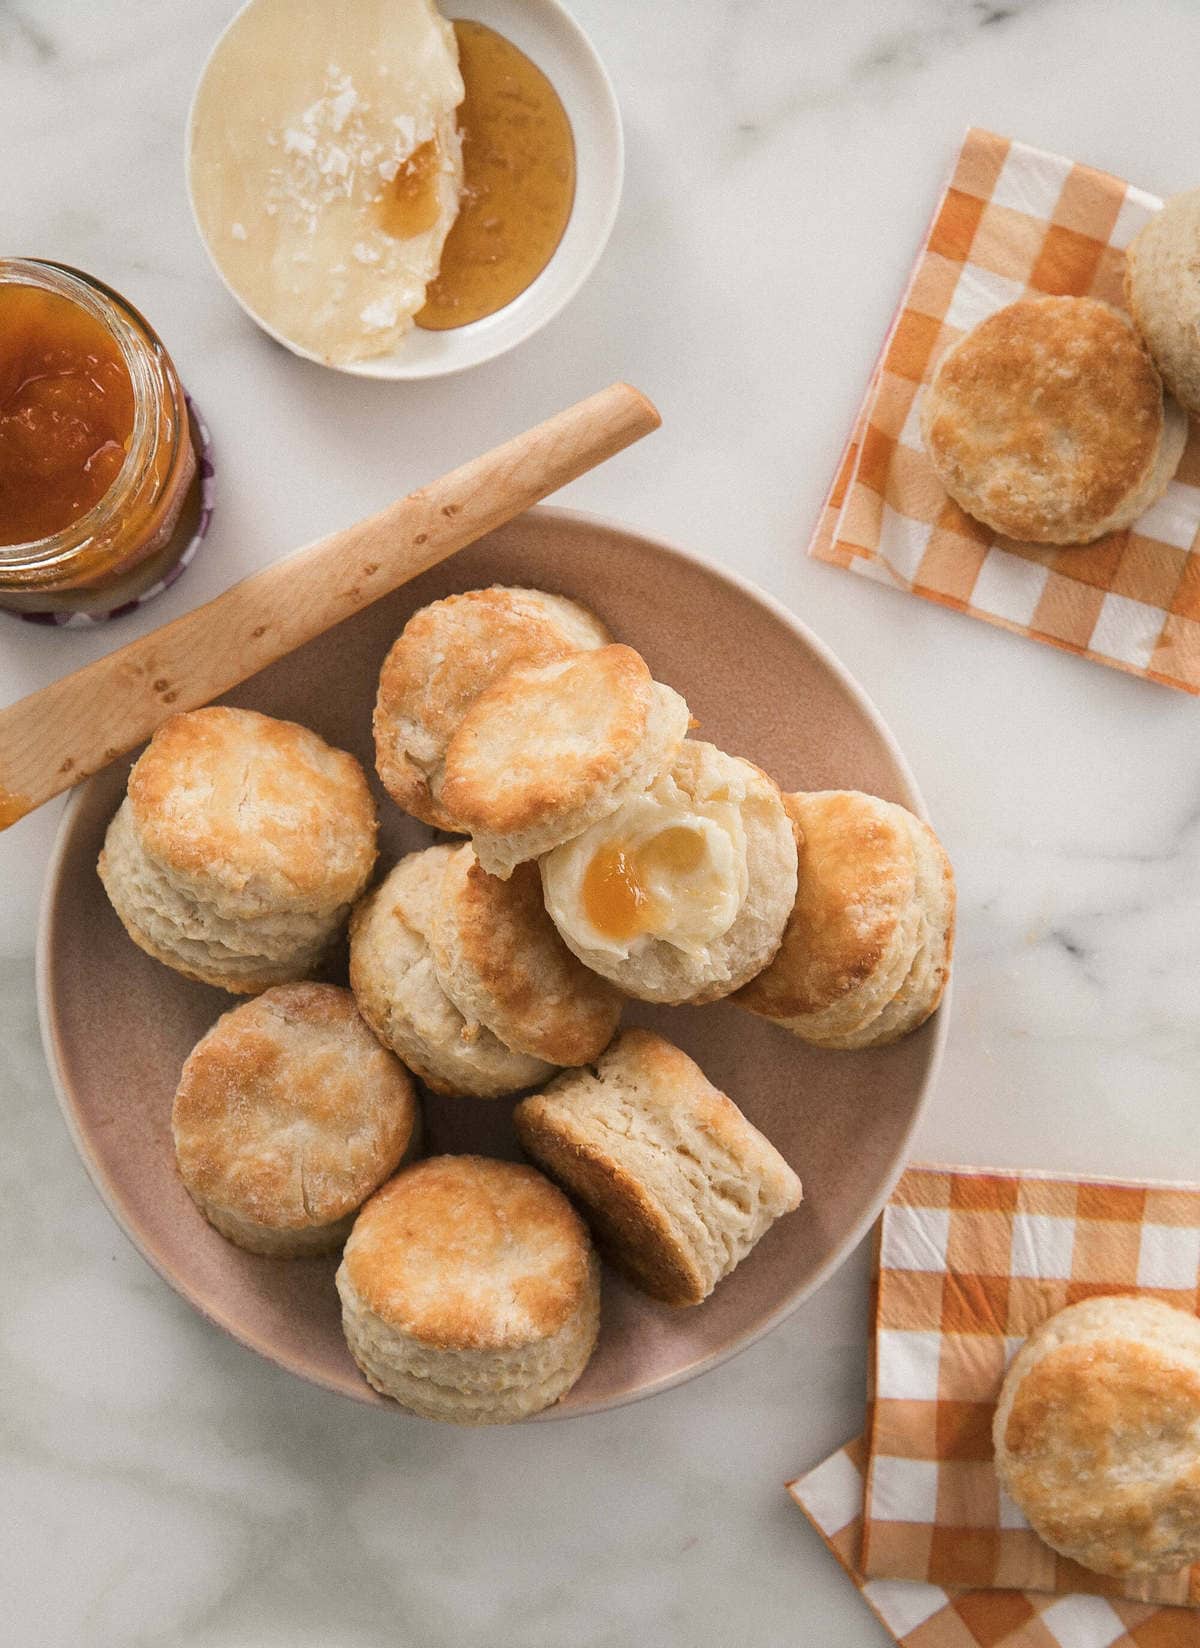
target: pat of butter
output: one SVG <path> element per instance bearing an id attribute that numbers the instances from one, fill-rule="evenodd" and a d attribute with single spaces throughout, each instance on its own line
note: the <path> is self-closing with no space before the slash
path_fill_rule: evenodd
<path id="1" fill-rule="evenodd" d="M 547 855 L 542 864 L 545 901 L 554 921 L 582 947 L 625 958 L 658 939 L 685 953 L 699 957 L 732 926 L 745 899 L 748 885 L 745 836 L 738 801 L 725 790 L 722 800 L 688 797 L 668 775 L 612 816 Z"/>

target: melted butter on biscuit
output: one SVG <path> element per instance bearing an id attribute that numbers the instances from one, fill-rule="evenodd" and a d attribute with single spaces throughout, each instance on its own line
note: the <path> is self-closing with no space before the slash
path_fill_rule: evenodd
<path id="1" fill-rule="evenodd" d="M 727 786 L 707 798 L 688 796 L 667 776 L 611 817 L 549 854 L 542 864 L 546 904 L 556 922 L 583 946 L 625 956 L 655 939 L 697 956 L 729 929 L 740 910 L 747 888 L 746 847 L 738 802 Z"/>

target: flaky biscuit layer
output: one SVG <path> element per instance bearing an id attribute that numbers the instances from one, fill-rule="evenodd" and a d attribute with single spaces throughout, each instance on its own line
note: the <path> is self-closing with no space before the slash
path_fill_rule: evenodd
<path id="1" fill-rule="evenodd" d="M 671 1305 L 698 1304 L 749 1252 L 776 1218 L 800 1205 L 801 1181 L 771 1144 L 679 1048 L 649 1031 L 628 1030 L 619 1037 L 591 1070 L 567 1072 L 518 1106 L 513 1117 L 523 1147 L 582 1203 L 608 1255 L 645 1291 Z"/>
<path id="2" fill-rule="evenodd" d="M 593 1350 L 599 1326 L 599 1270 L 583 1223 L 561 1192 L 530 1167 L 471 1156 L 434 1158 L 400 1174 L 370 1200 L 357 1219 L 337 1275 L 347 1342 L 370 1384 L 426 1418 L 466 1424 L 507 1423 L 548 1407 L 576 1382 Z"/>
<path id="3" fill-rule="evenodd" d="M 449 596 L 414 613 L 388 654 L 381 671 L 373 721 L 378 775 L 401 808 L 435 827 L 454 831 L 462 828 L 439 800 L 445 750 L 468 709 L 483 691 L 518 664 L 536 666 L 606 644 L 609 633 L 589 611 L 567 598 L 537 590 L 497 586 Z"/>
<path id="4" fill-rule="evenodd" d="M 536 668 L 516 668 L 480 695 L 464 718 L 447 749 L 440 801 L 470 831 L 479 861 L 489 873 L 506 878 L 517 864 L 537 857 L 615 811 L 625 799 L 642 791 L 672 760 L 686 736 L 689 718 L 686 702 L 670 688 L 654 681 L 644 661 L 631 648 L 614 644 Z"/>

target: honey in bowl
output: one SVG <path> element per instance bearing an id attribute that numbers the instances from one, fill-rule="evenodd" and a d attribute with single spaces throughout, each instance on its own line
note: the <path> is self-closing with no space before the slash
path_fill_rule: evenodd
<path id="1" fill-rule="evenodd" d="M 456 113 L 462 140 L 464 178 L 458 215 L 443 246 L 439 272 L 428 288 L 425 305 L 416 316 L 417 325 L 428 330 L 448 330 L 472 323 L 505 307 L 530 286 L 554 255 L 570 218 L 575 189 L 575 148 L 570 122 L 553 85 L 537 65 L 506 38 L 479 22 L 460 20 L 454 23 L 465 96 Z"/>
<path id="2" fill-rule="evenodd" d="M 0 284 L 0 545 L 28 543 L 58 533 L 92 509 L 110 489 L 126 459 L 134 421 L 132 380 L 115 338 L 96 318 L 61 294 L 21 284 Z"/>

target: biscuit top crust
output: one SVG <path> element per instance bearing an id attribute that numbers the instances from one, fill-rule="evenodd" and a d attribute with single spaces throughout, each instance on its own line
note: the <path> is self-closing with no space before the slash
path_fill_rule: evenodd
<path id="1" fill-rule="evenodd" d="M 1103 523 L 1142 484 L 1154 464 L 1164 424 L 1161 378 L 1126 316 L 1102 301 L 1071 297 L 1041 297 L 1018 301 L 990 316 L 947 352 L 923 398 L 922 432 L 931 459 L 945 485 L 959 503 L 1012 537 L 1032 541 L 1063 541 Z"/>
<path id="2" fill-rule="evenodd" d="M 824 1010 L 861 985 L 878 967 L 917 888 L 914 846 L 900 807 L 857 791 L 784 794 L 783 802 L 796 830 L 799 859 L 797 898 L 774 962 L 739 992 L 736 1000 L 772 1017 L 791 1018 Z"/>
<path id="3" fill-rule="evenodd" d="M 407 1149 L 419 1114 L 412 1084 L 404 1067 L 376 1041 L 356 1010 L 350 991 L 325 984 L 300 983 L 279 986 L 223 1015 L 187 1058 L 174 1102 L 172 1121 L 181 1175 L 195 1194 L 265 1225 L 283 1230 L 333 1222 L 358 1206 Z"/>
<path id="4" fill-rule="evenodd" d="M 315 904 L 330 909 L 352 900 L 365 884 L 375 860 L 376 813 L 363 771 L 352 755 L 332 747 L 308 728 L 243 709 L 215 706 L 173 716 L 161 725 L 131 771 L 128 793 L 137 835 L 143 850 L 173 875 L 194 878 L 218 892 L 225 907 L 250 913 Z"/>
<path id="5" fill-rule="evenodd" d="M 645 661 L 630 647 L 614 644 L 538 668 L 517 668 L 485 690 L 468 712 L 447 749 L 442 803 L 471 829 L 497 834 L 517 833 L 549 816 L 571 813 L 620 781 L 638 754 L 655 701 L 655 685 Z"/>
<path id="6" fill-rule="evenodd" d="M 441 888 L 441 903 L 434 931 L 434 959 L 444 986 L 454 1000 L 465 984 L 469 999 L 458 1002 L 466 1017 L 479 1019 L 506 1044 L 556 1065 L 581 1065 L 596 1057 L 614 1036 L 623 1000 L 614 988 L 582 964 L 565 946 L 546 911 L 538 868 L 532 861 L 518 866 L 510 879 L 501 880 L 484 872 L 468 844 L 450 859 Z"/>
<path id="7" fill-rule="evenodd" d="M 610 637 L 598 619 L 570 599 L 535 590 L 497 586 L 449 596 L 414 613 L 388 654 L 381 671 L 373 721 L 379 777 L 399 805 L 432 823 L 451 830 L 457 826 L 430 790 L 437 785 L 446 748 L 470 706 L 487 687 L 518 664 L 539 666 L 606 643 Z"/>
<path id="8" fill-rule="evenodd" d="M 580 1307 L 589 1286 L 591 1248 L 584 1224 L 564 1195 L 535 1169 L 519 1164 L 464 1155 L 431 1158 L 403 1171 L 371 1197 L 359 1215 L 343 1255 L 346 1276 L 367 1309 L 390 1326 L 431 1347 L 451 1351 L 509 1350 L 540 1341 L 560 1330 Z"/>
<path id="9" fill-rule="evenodd" d="M 1200 1321 L 1184 1312 L 1148 1298 L 1100 1297 L 1057 1313 L 1028 1341 L 1009 1374 L 1017 1385 L 998 1443 L 1004 1452 L 999 1465 L 1007 1487 L 1048 1541 L 1102 1572 L 1173 1571 L 1200 1554 Z"/>

